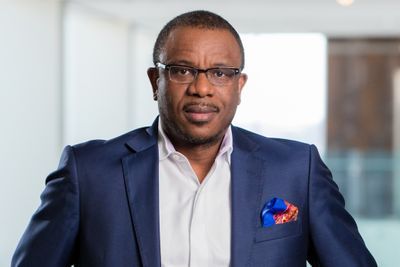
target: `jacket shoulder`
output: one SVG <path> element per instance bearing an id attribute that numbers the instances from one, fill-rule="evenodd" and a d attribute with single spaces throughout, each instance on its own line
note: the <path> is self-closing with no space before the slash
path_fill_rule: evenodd
<path id="1" fill-rule="evenodd" d="M 142 137 L 148 135 L 147 131 L 150 127 L 142 127 L 123 134 L 114 138 L 106 140 L 101 139 L 97 139 L 91 140 L 85 142 L 72 145 L 72 150 L 73 148 L 75 154 L 82 155 L 86 155 L 90 156 L 107 154 L 108 155 L 117 154 L 121 155 L 127 153 L 129 149 L 128 143 L 133 140 L 138 140 L 139 143 Z"/>
<path id="2" fill-rule="evenodd" d="M 258 150 L 263 150 L 261 151 L 267 150 L 264 152 L 273 151 L 292 152 L 298 150 L 305 150 L 309 151 L 311 145 L 306 143 L 294 140 L 279 138 L 273 138 L 264 136 L 239 127 L 233 127 L 234 136 L 236 136 L 239 142 L 244 142 L 241 140 L 246 140 L 256 146 Z"/>

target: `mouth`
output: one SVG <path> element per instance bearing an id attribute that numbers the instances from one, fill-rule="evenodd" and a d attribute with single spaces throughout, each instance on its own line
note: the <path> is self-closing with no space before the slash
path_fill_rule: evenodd
<path id="1" fill-rule="evenodd" d="M 183 109 L 185 116 L 190 122 L 199 124 L 203 124 L 208 122 L 212 120 L 216 115 L 219 111 L 219 108 L 212 104 L 206 103 L 190 103 L 185 105 Z"/>

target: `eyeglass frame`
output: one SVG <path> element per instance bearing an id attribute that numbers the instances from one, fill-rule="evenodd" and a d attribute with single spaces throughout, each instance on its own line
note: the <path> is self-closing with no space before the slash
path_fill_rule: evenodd
<path id="1" fill-rule="evenodd" d="M 199 73 L 204 73 L 206 76 L 208 81 L 212 84 L 216 86 L 223 86 L 228 84 L 216 84 L 212 82 L 209 78 L 208 74 L 207 74 L 209 70 L 227 69 L 232 70 L 234 71 L 233 76 L 234 77 L 241 74 L 241 70 L 240 68 L 228 67 L 215 67 L 204 69 L 202 69 L 190 66 L 177 64 L 165 64 L 160 62 L 156 62 L 155 65 L 156 68 L 160 68 L 164 70 L 168 71 L 168 79 L 173 82 L 180 84 L 189 84 L 193 83 L 196 79 Z M 194 73 L 193 80 L 189 82 L 180 82 L 176 80 L 171 80 L 170 69 L 172 67 L 183 67 L 191 69 L 195 71 Z"/>

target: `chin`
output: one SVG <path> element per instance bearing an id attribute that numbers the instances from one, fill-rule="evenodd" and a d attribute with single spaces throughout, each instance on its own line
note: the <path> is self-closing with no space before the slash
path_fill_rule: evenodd
<path id="1" fill-rule="evenodd" d="M 183 141 L 189 144 L 196 145 L 203 145 L 210 144 L 210 145 L 214 144 L 222 139 L 225 131 L 223 129 L 222 131 L 210 134 L 209 130 L 205 130 L 206 133 L 193 132 L 182 132 L 181 136 Z"/>
<path id="2" fill-rule="evenodd" d="M 219 140 L 218 136 L 209 136 L 203 137 L 205 136 L 201 136 L 185 135 L 187 136 L 183 136 L 184 141 L 192 145 L 207 145 L 207 144 L 211 145 L 219 141 Z"/>
<path id="3" fill-rule="evenodd" d="M 165 116 L 161 119 L 166 127 L 164 129 L 169 136 L 176 141 L 182 144 L 195 145 L 211 145 L 216 143 L 222 139 L 224 135 L 226 129 L 214 130 L 217 128 L 221 128 L 216 125 L 210 125 L 213 124 L 209 122 L 203 123 L 197 123 L 195 124 L 190 122 L 184 121 L 177 122 L 177 120 L 171 119 Z"/>

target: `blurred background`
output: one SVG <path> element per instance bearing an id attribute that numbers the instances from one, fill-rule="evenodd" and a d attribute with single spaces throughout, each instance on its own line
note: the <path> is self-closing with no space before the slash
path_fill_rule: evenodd
<path id="1" fill-rule="evenodd" d="M 146 71 L 151 65 L 152 47 L 159 30 L 168 20 L 181 13 L 196 9 L 206 9 L 220 14 L 233 24 L 242 36 L 246 54 L 245 72 L 250 75 L 234 123 L 268 136 L 289 138 L 316 144 L 346 199 L 346 207 L 355 217 L 366 243 L 381 267 L 396 266 L 400 234 L 400 15 L 400 0 L 246 0 L 195 1 L 157 0 L 94 1 L 84 0 L 67 1 L 45 0 L 0 0 L 0 253 L 0 266 L 9 266 L 12 253 L 32 214 L 39 205 L 45 177 L 56 168 L 62 148 L 67 144 L 74 144 L 90 139 L 108 139 L 137 127 L 151 124 L 157 113 Z"/>

